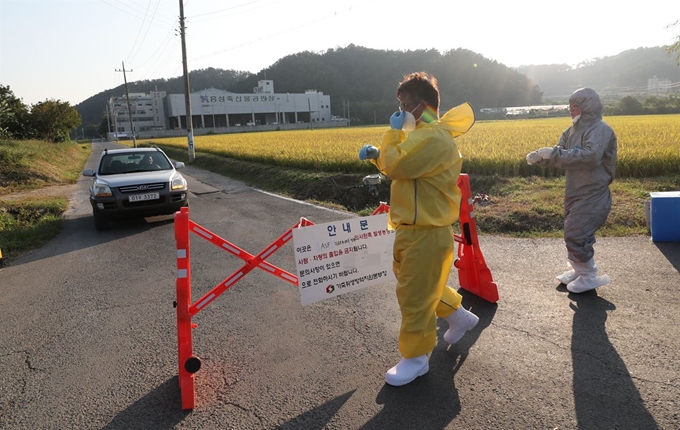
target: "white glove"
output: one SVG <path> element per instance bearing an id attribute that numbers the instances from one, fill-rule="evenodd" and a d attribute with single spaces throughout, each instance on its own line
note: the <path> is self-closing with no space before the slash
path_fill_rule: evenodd
<path id="1" fill-rule="evenodd" d="M 552 147 L 544 147 L 542 148 L 541 148 L 536 151 L 541 158 L 544 159 L 548 159 L 550 158 L 554 148 Z"/>
<path id="2" fill-rule="evenodd" d="M 541 160 L 542 160 L 542 158 L 538 153 L 537 151 L 534 151 L 526 155 L 526 160 L 529 165 L 532 165 Z"/>

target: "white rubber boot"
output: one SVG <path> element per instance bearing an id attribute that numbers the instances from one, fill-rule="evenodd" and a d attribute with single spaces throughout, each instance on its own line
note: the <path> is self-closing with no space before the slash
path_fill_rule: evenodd
<path id="1" fill-rule="evenodd" d="M 586 262 L 571 261 L 578 276 L 575 280 L 567 284 L 567 290 L 573 293 L 581 293 L 592 290 L 611 283 L 611 279 L 608 275 L 598 276 L 598 269 L 594 262 L 594 258 Z"/>
<path id="2" fill-rule="evenodd" d="M 575 280 L 577 277 L 575 270 L 574 270 L 570 260 L 568 260 L 568 270 L 561 274 L 556 276 L 555 278 L 562 284 L 566 285 Z"/>
<path id="3" fill-rule="evenodd" d="M 385 377 L 386 383 L 393 386 L 401 386 L 409 383 L 416 379 L 416 378 L 425 374 L 429 371 L 428 355 L 422 355 L 417 357 L 408 359 L 402 358 L 400 362 L 386 372 Z"/>
<path id="4" fill-rule="evenodd" d="M 569 269 L 560 275 L 556 276 L 556 279 L 562 284 L 566 285 L 570 283 L 575 280 L 578 276 L 576 272 L 573 267 L 572 261 L 568 259 L 568 267 Z M 596 265 L 594 267 L 597 274 L 598 269 Z"/>
<path id="5" fill-rule="evenodd" d="M 459 308 L 446 318 L 449 324 L 449 328 L 445 333 L 443 337 L 449 344 L 453 344 L 459 341 L 465 333 L 473 328 L 477 325 L 479 318 L 468 310 L 464 309 L 462 305 Z"/>

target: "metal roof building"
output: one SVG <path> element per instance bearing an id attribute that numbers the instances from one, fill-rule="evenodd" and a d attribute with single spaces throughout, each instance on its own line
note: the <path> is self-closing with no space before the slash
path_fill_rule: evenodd
<path id="1" fill-rule="evenodd" d="M 215 128 L 241 126 L 289 124 L 331 121 L 330 96 L 324 94 L 315 90 L 308 90 L 303 94 L 278 94 L 274 92 L 273 80 L 261 80 L 251 94 L 238 94 L 213 88 L 191 93 L 192 124 L 194 128 Z M 185 96 L 181 94 L 171 94 L 166 97 L 166 112 L 170 129 L 179 129 L 186 128 L 186 117 Z"/>
<path id="2" fill-rule="evenodd" d="M 339 123 L 332 118 L 330 96 L 316 90 L 308 90 L 301 94 L 283 93 L 275 93 L 273 80 L 260 80 L 252 93 L 242 94 L 211 88 L 191 93 L 192 126 L 195 134 L 204 134 L 210 131 L 221 132 L 239 131 L 238 127 L 264 129 L 287 128 L 302 128 L 306 125 L 333 126 L 347 125 L 345 122 Z M 142 137 L 168 135 L 175 135 L 186 129 L 186 106 L 184 94 L 167 94 L 164 92 L 153 91 L 149 93 L 135 93 L 130 95 L 132 107 L 132 117 L 136 134 Z M 125 97 L 112 97 L 109 102 L 117 132 L 130 133 L 130 124 Z"/>

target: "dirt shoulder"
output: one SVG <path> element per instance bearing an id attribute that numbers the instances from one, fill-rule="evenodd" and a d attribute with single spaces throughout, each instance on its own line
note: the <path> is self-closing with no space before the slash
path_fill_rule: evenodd
<path id="1" fill-rule="evenodd" d="M 58 197 L 68 197 L 76 191 L 77 184 L 67 184 L 63 185 L 57 185 L 45 187 L 33 190 L 14 193 L 10 194 L 0 195 L 0 200 L 10 201 L 13 200 L 18 200 L 24 198 Z"/>

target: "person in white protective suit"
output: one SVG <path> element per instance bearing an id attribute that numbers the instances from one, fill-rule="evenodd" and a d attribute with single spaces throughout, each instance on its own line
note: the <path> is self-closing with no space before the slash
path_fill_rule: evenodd
<path id="1" fill-rule="evenodd" d="M 436 346 L 436 317 L 445 318 L 450 325 L 443 338 L 452 345 L 478 323 L 479 318 L 461 306 L 462 296 L 447 284 L 454 256 L 454 233 L 452 225 L 459 217 L 461 192 L 457 184 L 462 165 L 462 157 L 453 138 L 468 131 L 475 122 L 473 108 L 466 103 L 452 109 L 439 119 L 439 92 L 436 78 L 424 72 L 416 72 L 404 77 L 397 90 L 400 109 L 390 117 L 390 128 L 384 135 L 380 148 L 366 144 L 359 153 L 360 160 L 369 159 L 380 171 L 391 179 L 391 196 L 389 216 L 390 227 L 395 229 L 395 240 L 393 250 L 393 270 L 397 281 L 396 293 L 402 317 L 398 343 L 402 358 L 400 362 L 385 373 L 385 381 L 394 386 L 404 385 L 429 372 L 428 355 Z"/>
<path id="2" fill-rule="evenodd" d="M 569 98 L 569 108 L 573 125 L 563 132 L 557 146 L 542 148 L 528 154 L 526 158 L 528 163 L 565 169 L 566 183 L 564 206 L 565 215 L 564 224 L 564 238 L 568 254 L 568 262 L 571 268 L 555 278 L 560 282 L 564 283 L 569 292 L 582 293 L 608 284 L 612 281 L 608 275 L 598 276 L 598 268 L 594 261 L 595 232 L 605 223 L 611 208 L 611 195 L 609 187 L 614 178 L 617 159 L 617 138 L 611 127 L 601 119 L 603 107 L 597 92 L 590 88 L 583 88 L 574 92 Z"/>

